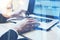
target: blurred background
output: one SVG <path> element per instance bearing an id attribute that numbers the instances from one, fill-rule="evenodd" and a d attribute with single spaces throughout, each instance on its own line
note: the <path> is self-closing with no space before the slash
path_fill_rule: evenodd
<path id="1" fill-rule="evenodd" d="M 45 17 L 52 18 L 53 21 L 53 19 L 56 20 L 54 19 L 59 20 L 60 16 L 60 0 L 0 0 L 0 13 L 4 13 L 10 16 L 10 15 L 14 15 L 12 14 L 17 13 L 21 11 L 22 10 L 24 10 L 30 12 L 26 14 L 28 15 L 32 14 L 37 16 L 39 17 L 42 16 L 45 18 Z M 25 35 L 27 37 L 32 39 L 33 40 L 60 40 L 60 22 L 56 24 L 55 24 L 51 30 L 49 31 L 44 30 L 43 32 L 41 29 L 39 29 L 35 30 L 28 33 L 22 34 Z M 51 22 L 50 26 L 52 24 Z M 9 7 L 9 8 L 8 9 L 8 7 Z M 10 8 L 12 9 L 9 9 Z M 8 11 L 7 12 L 7 10 L 8 10 Z M 37 20 L 38 20 L 38 19 L 37 18 Z M 44 19 L 44 21 L 45 21 L 45 20 Z M 48 24 L 48 23 L 47 22 L 47 24 Z M 9 23 L 9 25 L 10 25 L 10 24 Z M 48 26 L 47 25 L 47 27 L 48 27 Z M 44 28 L 43 27 L 43 29 L 44 29 Z"/>

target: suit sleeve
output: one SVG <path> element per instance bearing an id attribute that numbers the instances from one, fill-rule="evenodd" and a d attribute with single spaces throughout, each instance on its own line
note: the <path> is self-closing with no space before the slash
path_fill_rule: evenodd
<path id="1" fill-rule="evenodd" d="M 9 30 L 9 31 L 5 33 L 5 34 L 0 37 L 0 40 L 17 40 L 17 36 L 18 37 L 16 32 L 13 30 Z"/>
<path id="2" fill-rule="evenodd" d="M 8 18 L 4 17 L 1 13 L 0 16 L 0 23 L 6 23 L 7 19 Z"/>

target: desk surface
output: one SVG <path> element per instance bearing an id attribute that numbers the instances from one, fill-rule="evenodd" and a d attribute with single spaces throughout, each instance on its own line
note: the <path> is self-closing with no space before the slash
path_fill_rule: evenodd
<path id="1" fill-rule="evenodd" d="M 52 28 L 52 30 L 48 32 L 39 30 L 32 31 L 28 33 L 22 35 L 26 35 L 25 36 L 32 39 L 33 40 L 60 40 L 60 29 L 59 28 L 55 26 L 56 27 Z M 1 37 L 2 33 L 4 33 L 10 29 L 10 28 L 14 27 L 15 24 L 11 23 L 7 23 L 5 24 L 0 24 L 0 35 Z M 3 31 L 6 30 L 5 32 Z M 7 27 L 7 25 L 8 25 L 8 26 Z M 4 29 L 3 30 L 3 28 L 4 28 Z"/>
<path id="2" fill-rule="evenodd" d="M 47 32 L 45 31 L 38 30 L 34 31 L 24 34 L 25 36 L 32 39 L 33 40 L 60 40 L 60 29 L 59 28 L 55 26 L 56 27 L 52 28 L 52 30 Z"/>

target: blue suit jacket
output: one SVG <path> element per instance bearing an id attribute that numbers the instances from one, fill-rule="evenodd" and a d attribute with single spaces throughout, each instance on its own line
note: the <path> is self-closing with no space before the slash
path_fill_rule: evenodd
<path id="1" fill-rule="evenodd" d="M 0 23 L 5 23 L 7 20 L 6 16 L 5 18 L 1 13 L 0 16 Z"/>
<path id="2" fill-rule="evenodd" d="M 0 37 L 0 40 L 17 40 L 17 36 L 18 37 L 16 32 L 12 30 L 9 30 L 9 31 L 5 33 L 5 34 Z"/>

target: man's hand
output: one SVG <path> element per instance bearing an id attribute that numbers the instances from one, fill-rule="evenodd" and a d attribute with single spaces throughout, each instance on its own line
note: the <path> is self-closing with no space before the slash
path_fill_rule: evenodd
<path id="1" fill-rule="evenodd" d="M 37 23 L 35 19 L 29 18 L 27 18 L 23 20 L 19 23 L 18 24 L 19 26 L 15 27 L 15 30 L 16 28 L 19 33 L 24 33 L 30 31 L 32 31 L 34 29 L 34 25 L 37 25 L 34 23 Z"/>

